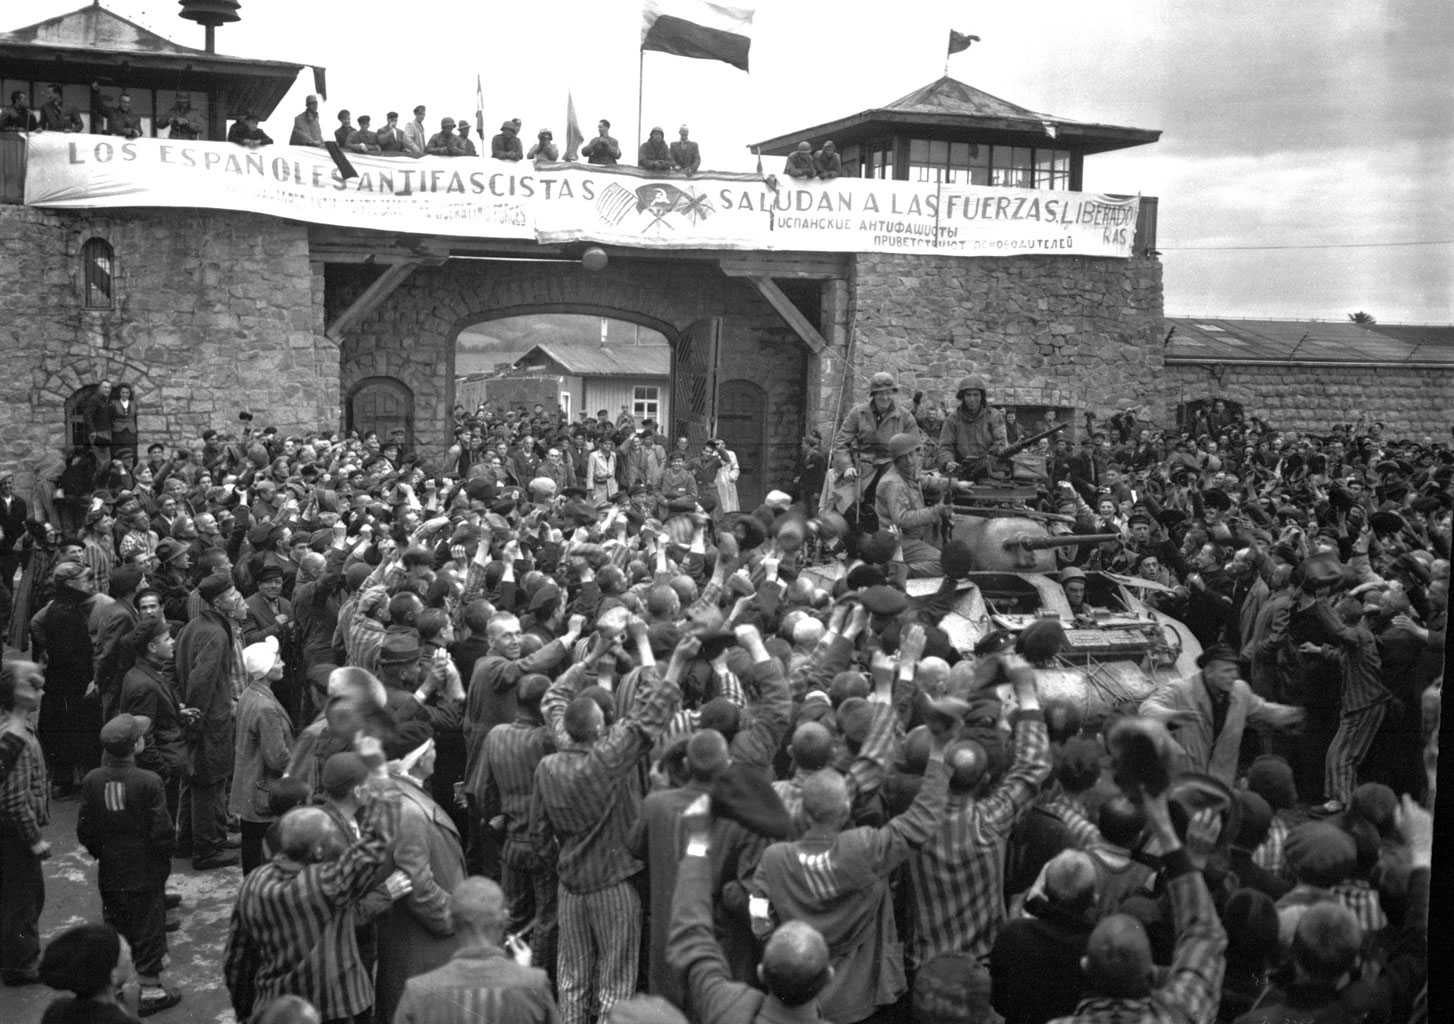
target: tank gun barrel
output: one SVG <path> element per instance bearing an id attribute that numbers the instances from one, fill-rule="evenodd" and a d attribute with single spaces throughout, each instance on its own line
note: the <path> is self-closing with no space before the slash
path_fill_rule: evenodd
<path id="1" fill-rule="evenodd" d="M 1095 545 L 1121 539 L 1118 533 L 1104 533 L 1100 534 L 1069 534 L 1049 536 L 1037 536 L 1019 535 L 1004 542 L 1007 548 L 1019 547 L 1024 550 L 1044 550 L 1065 547 Z"/>

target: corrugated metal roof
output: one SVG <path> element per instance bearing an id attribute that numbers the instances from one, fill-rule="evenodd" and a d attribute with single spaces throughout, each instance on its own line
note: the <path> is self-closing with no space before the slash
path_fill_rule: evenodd
<path id="1" fill-rule="evenodd" d="M 665 346 L 637 346 L 615 347 L 554 344 L 536 344 L 512 364 L 518 370 L 547 361 L 554 363 L 566 373 L 583 376 L 667 377 L 670 372 L 670 349 Z"/>
<path id="2" fill-rule="evenodd" d="M 1304 321 L 1201 317 L 1166 317 L 1166 330 L 1175 330 L 1165 352 L 1168 358 L 1294 361 L 1365 362 L 1447 362 L 1454 366 L 1454 326 L 1430 325 L 1361 325 L 1346 321 Z"/>

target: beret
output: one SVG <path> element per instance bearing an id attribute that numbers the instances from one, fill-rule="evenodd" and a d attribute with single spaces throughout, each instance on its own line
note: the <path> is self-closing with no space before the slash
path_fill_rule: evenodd
<path id="1" fill-rule="evenodd" d="M 888 616 L 898 615 L 908 608 L 908 597 L 901 591 L 886 585 L 877 585 L 869 587 L 860 593 L 859 598 L 866 609 L 875 615 Z"/>
<path id="2" fill-rule="evenodd" d="M 107 752 L 120 756 L 130 753 L 138 738 L 146 734 L 151 729 L 151 719 L 146 716 L 137 716 L 124 713 L 114 717 L 104 724 L 100 731 L 100 743 Z"/>
<path id="3" fill-rule="evenodd" d="M 411 629 L 387 632 L 380 645 L 378 656 L 378 664 L 400 664 L 419 660 L 420 650 L 417 633 Z"/>
<path id="4" fill-rule="evenodd" d="M 553 583 L 545 583 L 538 588 L 531 597 L 528 606 L 528 611 L 533 612 L 553 606 L 559 599 L 561 595 L 561 588 Z"/>
<path id="5" fill-rule="evenodd" d="M 1328 888 L 1346 879 L 1354 873 L 1357 862 L 1357 850 L 1353 837 L 1339 828 L 1327 822 L 1308 822 L 1292 830 L 1286 839 L 1285 850 L 1288 864 L 1296 878 L 1302 883 Z"/>
<path id="6" fill-rule="evenodd" d="M 185 554 L 190 550 L 188 545 L 169 537 L 160 540 L 156 549 L 158 560 L 163 563 L 168 563 Z"/>
<path id="7" fill-rule="evenodd" d="M 112 570 L 109 584 L 111 596 L 115 597 L 128 593 L 136 588 L 144 578 L 144 572 L 141 568 L 130 565 L 122 565 Z"/>
<path id="8" fill-rule="evenodd" d="M 346 787 L 360 784 L 369 777 L 369 768 L 358 754 L 351 751 L 343 751 L 332 755 L 325 762 L 320 775 L 320 787 L 326 791 L 337 791 Z"/>
<path id="9" fill-rule="evenodd" d="M 202 580 L 198 585 L 198 592 L 202 599 L 211 602 L 234 586 L 230 575 L 218 572 L 210 575 Z"/>

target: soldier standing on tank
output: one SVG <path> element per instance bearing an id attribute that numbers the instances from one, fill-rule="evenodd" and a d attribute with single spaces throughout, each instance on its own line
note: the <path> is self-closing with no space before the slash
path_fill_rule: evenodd
<path id="1" fill-rule="evenodd" d="M 889 442 L 897 434 L 921 435 L 911 410 L 900 406 L 894 397 L 900 389 L 892 374 L 880 371 L 870 377 L 869 399 L 851 407 L 833 443 L 832 465 L 835 472 L 832 508 L 844 514 L 861 501 L 871 507 L 877 472 L 889 463 Z"/>
<path id="2" fill-rule="evenodd" d="M 951 475 L 962 469 L 979 471 L 978 467 L 987 466 L 989 460 L 1002 454 L 1008 446 L 1004 413 L 988 404 L 986 382 L 982 376 L 971 375 L 960 379 L 956 388 L 957 408 L 945 419 L 940 435 L 937 459 L 940 469 Z"/>

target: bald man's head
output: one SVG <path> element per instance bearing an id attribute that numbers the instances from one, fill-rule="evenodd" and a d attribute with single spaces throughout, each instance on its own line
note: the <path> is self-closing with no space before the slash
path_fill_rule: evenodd
<path id="1" fill-rule="evenodd" d="M 960 740 L 951 744 L 947 750 L 945 759 L 950 771 L 950 791 L 958 793 L 973 792 L 984 778 L 988 768 L 988 755 L 981 744 L 973 740 Z"/>
<path id="2" fill-rule="evenodd" d="M 502 941 L 508 916 L 508 910 L 502 889 L 495 881 L 479 876 L 470 876 L 461 881 L 452 892 L 450 902 L 452 918 L 457 928 L 497 945 Z"/>
<path id="3" fill-rule="evenodd" d="M 727 741 L 720 732 L 713 729 L 703 729 L 692 736 L 687 744 L 686 759 L 691 778 L 698 782 L 710 782 L 723 772 L 729 765 L 729 753 Z"/>
<path id="4" fill-rule="evenodd" d="M 1089 938 L 1082 964 L 1086 977 L 1086 992 L 1116 998 L 1140 998 L 1151 992 L 1154 970 L 1149 940 L 1141 922 L 1126 914 L 1113 914 L 1100 921 Z"/>
<path id="5" fill-rule="evenodd" d="M 1063 850 L 1046 864 L 1044 871 L 1044 891 L 1047 898 L 1055 905 L 1072 913 L 1079 914 L 1089 909 L 1096 899 L 1097 871 L 1090 856 L 1078 850 Z"/>
<path id="6" fill-rule="evenodd" d="M 829 827 L 841 827 L 848 819 L 851 805 L 845 780 L 838 772 L 832 769 L 823 769 L 806 778 L 802 788 L 802 801 L 803 812 L 810 825 Z"/>
<path id="7" fill-rule="evenodd" d="M 921 659 L 915 669 L 915 684 L 924 692 L 934 696 L 942 696 L 947 692 L 948 682 L 951 670 L 949 664 L 944 659 L 934 656 L 930 656 Z"/>
<path id="8" fill-rule="evenodd" d="M 769 993 L 788 1006 L 802 1005 L 815 998 L 832 977 L 827 944 L 820 933 L 810 925 L 800 921 L 792 921 L 782 925 L 773 933 L 765 946 L 758 976 Z"/>
<path id="9" fill-rule="evenodd" d="M 1292 944 L 1292 958 L 1298 974 L 1305 979 L 1330 984 L 1335 983 L 1355 968 L 1363 939 L 1361 927 L 1352 912 L 1341 903 L 1324 902 L 1311 905 L 1297 923 Z"/>
<path id="10" fill-rule="evenodd" d="M 279 837 L 281 850 L 290 859 L 304 863 L 317 863 L 336 859 L 344 848 L 342 838 L 332 820 L 323 809 L 316 807 L 299 807 L 287 812 L 279 822 Z"/>
<path id="11" fill-rule="evenodd" d="M 790 750 L 795 765 L 805 771 L 816 771 L 825 767 L 832 763 L 835 750 L 835 744 L 833 736 L 827 728 L 816 722 L 808 722 L 798 726 L 793 735 Z"/>

